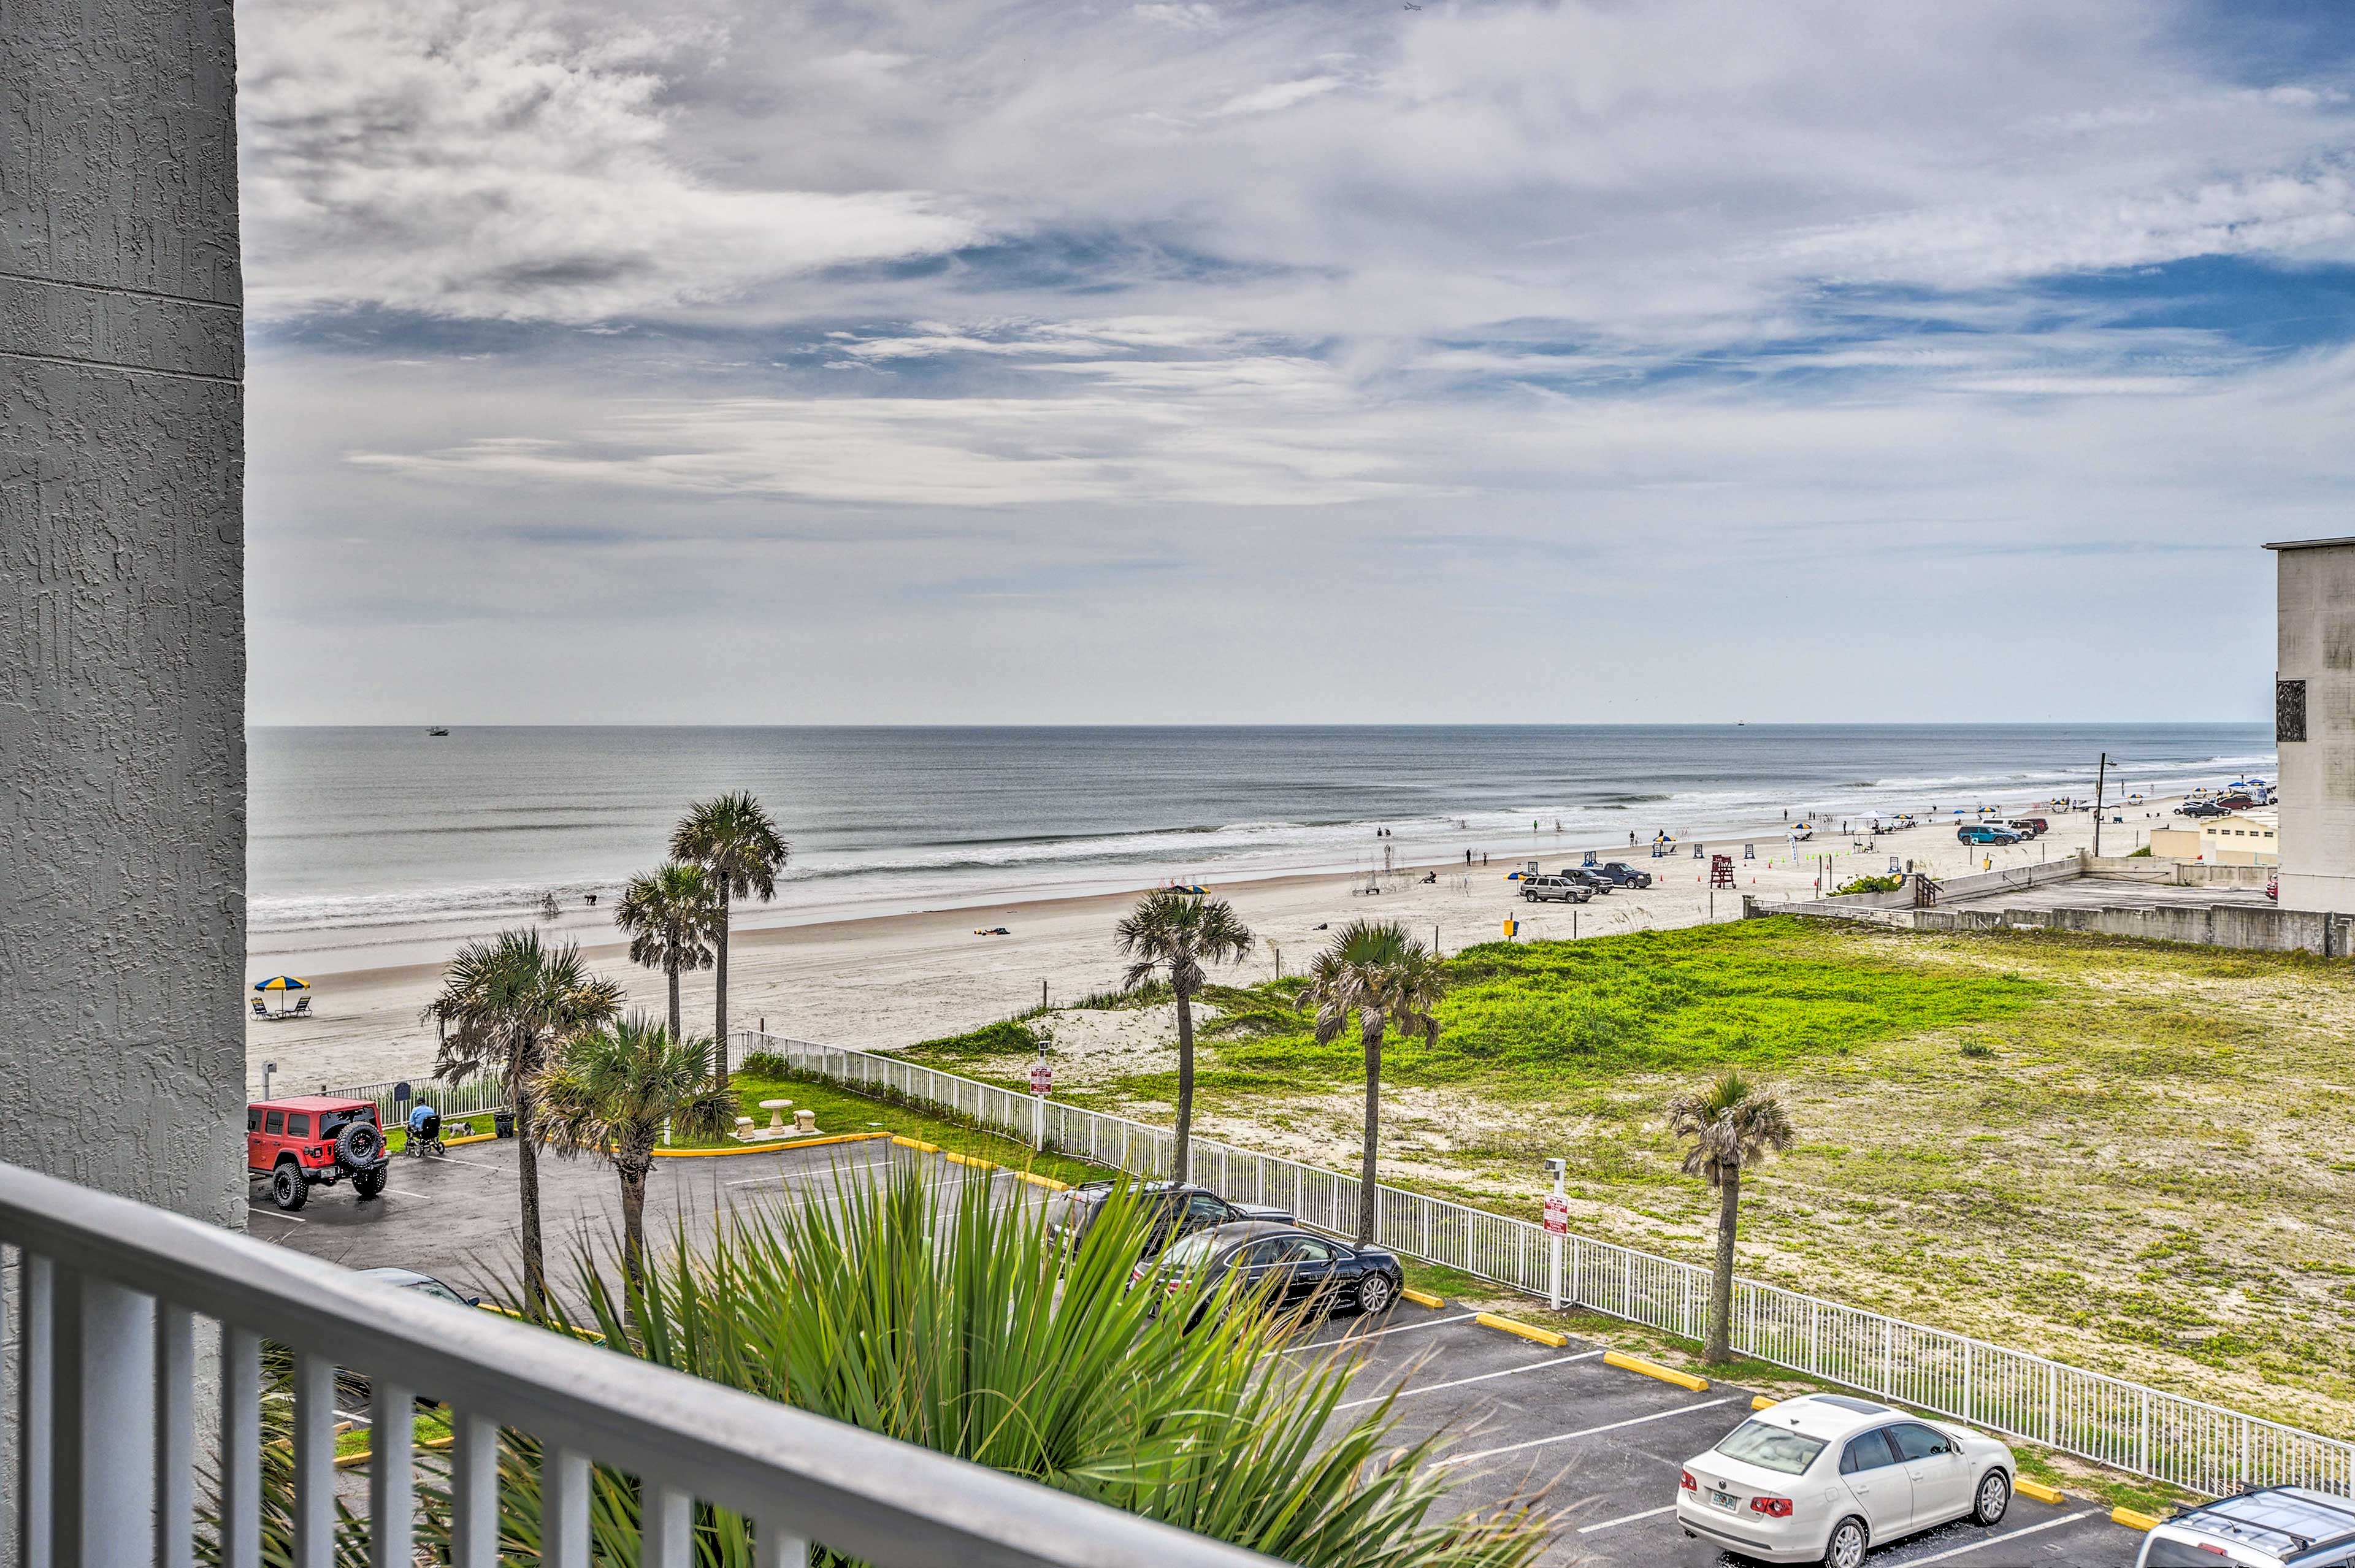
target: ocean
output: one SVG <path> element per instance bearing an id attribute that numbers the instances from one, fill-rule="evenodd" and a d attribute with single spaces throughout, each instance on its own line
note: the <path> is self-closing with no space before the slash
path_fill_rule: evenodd
<path id="1" fill-rule="evenodd" d="M 1827 819 L 2092 795 L 2097 755 L 2111 753 L 2113 788 L 2158 795 L 2274 768 L 2269 728 L 2253 725 L 1047 728 L 459 728 L 442 739 L 411 728 L 260 728 L 250 735 L 250 912 L 254 960 L 346 969 L 443 956 L 452 938 L 524 920 L 548 894 L 610 938 L 611 927 L 582 906 L 591 892 L 607 909 L 624 879 L 661 861 L 669 828 L 690 799 L 749 788 L 769 805 L 794 848 L 776 903 L 739 912 L 747 925 L 978 905 L 1158 883 L 1379 868 L 1387 850 L 1399 863 L 1625 842 L 1664 829 L 1686 838 L 1774 825 L 1784 811 Z"/>

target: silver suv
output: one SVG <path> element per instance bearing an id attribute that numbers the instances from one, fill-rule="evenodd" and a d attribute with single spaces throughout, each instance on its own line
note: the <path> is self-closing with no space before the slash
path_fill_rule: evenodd
<path id="1" fill-rule="evenodd" d="M 2147 1533 L 2136 1568 L 2341 1568 L 2355 1564 L 2355 1499 L 2298 1487 L 2274 1487 L 2243 1493 L 2180 1511 Z"/>
<path id="2" fill-rule="evenodd" d="M 1582 881 L 1561 876 L 1540 875 L 1522 878 L 1519 895 L 1527 901 L 1558 901 L 1580 903 L 1590 901 L 1594 891 Z"/>

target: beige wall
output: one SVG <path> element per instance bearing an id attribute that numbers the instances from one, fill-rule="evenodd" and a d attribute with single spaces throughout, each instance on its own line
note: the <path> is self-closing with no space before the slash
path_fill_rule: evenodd
<path id="1" fill-rule="evenodd" d="M 2355 542 L 2277 550 L 2277 679 L 2307 682 L 2307 740 L 2279 744 L 2280 901 L 2285 908 L 2355 912 Z"/>
<path id="2" fill-rule="evenodd" d="M 2192 860 L 2201 857 L 2200 833 L 2190 828 L 2155 828 L 2149 833 L 2148 845 L 2153 858 Z"/>

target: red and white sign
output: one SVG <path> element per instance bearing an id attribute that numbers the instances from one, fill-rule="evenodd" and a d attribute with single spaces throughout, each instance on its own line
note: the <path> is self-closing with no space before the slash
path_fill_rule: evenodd
<path id="1" fill-rule="evenodd" d="M 1033 1065 L 1029 1073 L 1029 1081 L 1032 1093 L 1044 1096 L 1051 1091 L 1053 1077 L 1052 1067 L 1043 1061 Z"/>
<path id="2" fill-rule="evenodd" d="M 1544 1227 L 1548 1234 L 1560 1235 L 1566 1234 L 1569 1228 L 1569 1207 L 1565 1197 L 1559 1195 L 1550 1195 L 1545 1199 L 1543 1207 Z"/>

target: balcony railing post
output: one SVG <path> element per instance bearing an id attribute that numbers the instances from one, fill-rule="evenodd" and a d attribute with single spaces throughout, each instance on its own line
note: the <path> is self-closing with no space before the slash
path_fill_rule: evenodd
<path id="1" fill-rule="evenodd" d="M 20 1271 L 16 1445 L 18 1495 L 18 1563 L 21 1568 L 51 1568 L 53 1542 L 50 1522 L 50 1446 L 47 1439 L 51 1430 L 54 1380 L 50 1354 L 52 1334 L 54 1267 L 48 1259 L 19 1250 Z"/>
<path id="2" fill-rule="evenodd" d="M 260 1400 L 261 1396 L 260 1339 L 253 1332 L 225 1323 L 221 1334 L 221 1413 L 219 1469 L 222 1485 L 222 1562 L 225 1568 L 261 1568 Z"/>
<path id="3" fill-rule="evenodd" d="M 294 1462 L 293 1534 L 294 1568 L 334 1568 L 335 1505 L 334 1364 L 322 1357 L 298 1350 L 295 1358 L 293 1454 Z"/>
<path id="4" fill-rule="evenodd" d="M 493 1422 L 471 1411 L 453 1410 L 452 1488 L 453 1502 L 453 1562 L 455 1568 L 495 1568 L 498 1503 L 496 1474 L 497 1428 Z M 664 1568 L 673 1568 L 669 1558 L 664 1558 Z"/>
<path id="5" fill-rule="evenodd" d="M 155 1384 L 155 1556 L 159 1568 L 193 1568 L 195 1512 L 194 1419 L 195 1348 L 193 1315 L 184 1307 L 164 1302 L 158 1306 Z"/>
<path id="6" fill-rule="evenodd" d="M 153 1472 L 145 1460 L 155 1449 L 155 1302 L 100 1278 L 60 1267 L 56 1274 L 52 1333 L 51 1489 L 55 1562 L 63 1565 L 130 1565 L 153 1562 Z M 45 1435 L 28 1428 L 27 1442 L 38 1445 Z"/>
<path id="7" fill-rule="evenodd" d="M 414 1403 L 411 1391 L 390 1380 L 379 1378 L 373 1381 L 371 1398 L 369 1481 L 371 1568 L 414 1568 Z"/>

